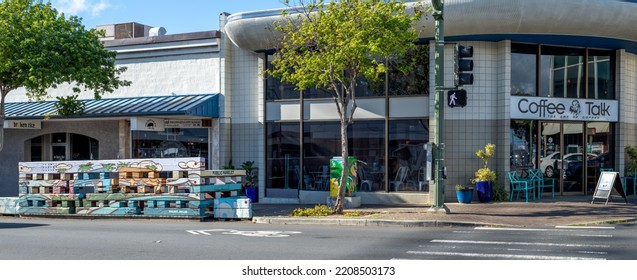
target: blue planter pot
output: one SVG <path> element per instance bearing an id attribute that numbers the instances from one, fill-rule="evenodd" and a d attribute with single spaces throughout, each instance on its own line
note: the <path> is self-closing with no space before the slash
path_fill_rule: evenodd
<path id="1" fill-rule="evenodd" d="M 493 186 L 493 182 L 491 181 L 479 181 L 477 182 L 476 183 L 476 188 L 478 196 L 479 201 L 485 203 L 491 202 L 492 200 Z"/>
<path id="2" fill-rule="evenodd" d="M 250 198 L 251 202 L 253 203 L 258 202 L 258 188 L 255 186 L 251 186 L 253 187 L 246 187 L 245 189 L 245 193 L 248 198 Z"/>
<path id="3" fill-rule="evenodd" d="M 470 204 L 473 199 L 473 190 L 456 190 L 457 199 L 459 203 Z"/>

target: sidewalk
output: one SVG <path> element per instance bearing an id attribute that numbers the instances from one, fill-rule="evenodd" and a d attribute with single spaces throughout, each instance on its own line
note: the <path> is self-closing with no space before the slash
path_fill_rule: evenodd
<path id="1" fill-rule="evenodd" d="M 483 203 L 475 201 L 470 204 L 462 204 L 455 202 L 444 203 L 450 211 L 448 214 L 429 212 L 430 206 L 426 205 L 364 205 L 360 208 L 344 210 L 348 212 L 360 212 L 360 216 L 345 216 L 339 215 L 323 217 L 293 217 L 289 215 L 294 208 L 310 208 L 315 205 L 281 204 L 253 204 L 253 222 L 258 223 L 281 224 L 323 224 L 361 226 L 404 226 L 415 227 L 450 226 L 499 226 L 522 227 L 548 227 L 574 225 L 594 225 L 637 221 L 637 199 L 633 196 L 628 197 L 628 204 L 620 197 L 614 197 L 605 206 L 605 200 L 595 199 L 595 203 L 591 204 L 591 197 L 585 196 L 579 196 L 567 197 L 556 197 L 554 201 L 548 199 L 544 199 L 538 202 L 505 202 Z"/>

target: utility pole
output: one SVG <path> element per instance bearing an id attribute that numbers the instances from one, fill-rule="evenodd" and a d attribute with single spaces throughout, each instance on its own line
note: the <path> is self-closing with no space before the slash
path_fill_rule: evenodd
<path id="1" fill-rule="evenodd" d="M 434 106 L 435 130 L 434 143 L 436 148 L 434 150 L 435 166 L 435 177 L 434 179 L 435 185 L 433 189 L 433 206 L 427 211 L 431 213 L 449 213 L 449 210 L 444 203 L 444 179 L 445 173 L 444 166 L 444 149 L 445 147 L 443 138 L 444 136 L 444 109 L 446 104 L 444 96 L 445 92 L 444 81 L 444 21 L 443 16 L 444 4 L 444 0 L 432 0 L 433 12 L 433 16 L 435 20 L 435 65 L 434 69 L 435 79 L 435 102 Z"/>

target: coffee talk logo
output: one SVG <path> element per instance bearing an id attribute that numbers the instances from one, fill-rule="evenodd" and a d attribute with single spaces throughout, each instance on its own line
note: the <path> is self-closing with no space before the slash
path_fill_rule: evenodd
<path id="1" fill-rule="evenodd" d="M 581 115 L 588 117 L 598 118 L 603 117 L 607 118 L 611 116 L 610 110 L 611 106 L 605 102 L 584 101 L 583 105 L 577 100 L 573 100 L 568 108 L 564 103 L 558 102 L 553 102 L 549 99 L 537 99 L 533 100 L 526 98 L 520 98 L 517 104 L 517 108 L 521 113 L 528 114 L 533 114 L 540 118 L 549 118 L 554 117 L 558 118 L 563 117 L 567 117 L 566 112 L 570 113 L 574 118 L 578 118 Z"/>

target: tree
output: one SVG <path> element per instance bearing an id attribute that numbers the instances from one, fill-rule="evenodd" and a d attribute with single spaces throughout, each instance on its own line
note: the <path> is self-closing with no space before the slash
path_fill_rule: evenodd
<path id="1" fill-rule="evenodd" d="M 99 39 L 99 35 L 94 29 L 86 30 L 78 17 L 73 16 L 66 18 L 64 14 L 59 14 L 49 3 L 33 0 L 5 0 L 0 2 L 0 152 L 3 148 L 5 111 L 5 98 L 13 90 L 24 87 L 28 98 L 40 101 L 48 97 L 47 89 L 68 82 L 76 94 L 84 90 L 94 91 L 94 98 L 100 98 L 105 92 L 112 92 L 121 86 L 130 86 L 130 81 L 120 80 L 119 75 L 125 71 L 126 67 L 116 67 L 115 62 L 116 53 L 105 49 Z M 77 106 L 77 94 L 65 99 L 65 103 Z"/>
<path id="2" fill-rule="evenodd" d="M 347 130 L 349 125 L 353 123 L 353 117 L 357 107 L 356 100 L 356 83 L 361 80 L 378 81 L 388 69 L 387 63 L 393 58 L 400 57 L 415 47 L 417 33 L 413 27 L 413 22 L 420 19 L 422 12 L 416 9 L 413 14 L 407 13 L 404 1 L 368 0 L 342 0 L 337 2 L 332 0 L 327 3 L 321 0 L 306 3 L 302 2 L 296 13 L 283 12 L 281 21 L 275 22 L 275 29 L 281 33 L 281 39 L 272 62 L 273 69 L 265 72 L 293 85 L 299 90 L 314 88 L 326 90 L 333 96 L 340 122 L 341 144 L 341 155 L 343 159 L 344 170 L 349 170 L 348 157 L 348 141 Z M 345 188 L 348 172 L 343 172 L 333 212 L 342 213 Z M 289 0 L 284 2 L 289 5 Z"/>

